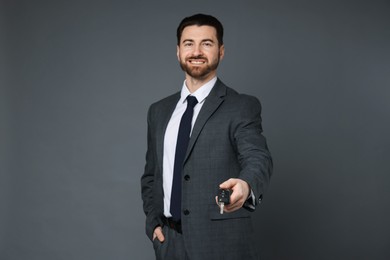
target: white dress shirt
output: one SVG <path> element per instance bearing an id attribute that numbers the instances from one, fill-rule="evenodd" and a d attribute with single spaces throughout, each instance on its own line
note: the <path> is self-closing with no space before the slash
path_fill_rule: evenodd
<path id="1" fill-rule="evenodd" d="M 204 103 L 206 98 L 211 91 L 217 80 L 217 77 L 215 77 L 209 81 L 193 93 L 191 94 L 186 85 L 186 82 L 184 81 L 181 91 L 181 96 L 171 117 L 166 130 L 164 138 L 163 165 L 163 180 L 164 202 L 164 215 L 167 217 L 171 217 L 170 208 L 171 193 L 172 187 L 174 166 L 175 154 L 178 132 L 181 119 L 186 109 L 187 105 L 187 101 L 186 99 L 188 95 L 196 97 L 198 101 L 194 108 L 194 110 L 191 127 L 191 132 L 192 134 L 192 129 L 196 121 L 198 115 Z"/>

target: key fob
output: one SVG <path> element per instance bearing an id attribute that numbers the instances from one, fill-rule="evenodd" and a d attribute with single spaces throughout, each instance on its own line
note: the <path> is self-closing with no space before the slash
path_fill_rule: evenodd
<path id="1" fill-rule="evenodd" d="M 226 205 L 230 204 L 230 200 L 231 190 L 227 189 L 219 189 L 218 194 L 218 202 L 219 204 L 224 203 L 222 204 Z"/>

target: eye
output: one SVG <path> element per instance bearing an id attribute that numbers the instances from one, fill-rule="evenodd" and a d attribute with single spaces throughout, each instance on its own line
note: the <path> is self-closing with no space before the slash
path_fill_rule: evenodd
<path id="1" fill-rule="evenodd" d="M 193 45 L 193 43 L 191 42 L 185 42 L 184 45 L 185 47 L 189 47 Z"/>
<path id="2" fill-rule="evenodd" d="M 203 45 L 207 47 L 211 47 L 212 45 L 212 43 L 210 42 L 204 42 Z"/>

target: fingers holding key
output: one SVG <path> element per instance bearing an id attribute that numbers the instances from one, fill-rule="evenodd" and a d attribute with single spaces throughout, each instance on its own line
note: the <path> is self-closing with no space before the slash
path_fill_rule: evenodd
<path id="1" fill-rule="evenodd" d="M 222 183 L 219 187 L 222 189 L 229 189 L 232 191 L 230 197 L 230 202 L 228 205 L 224 205 L 224 211 L 227 212 L 232 212 L 237 210 L 241 208 L 244 204 L 246 200 L 247 200 L 250 193 L 250 188 L 247 182 L 237 178 L 232 178 Z"/>

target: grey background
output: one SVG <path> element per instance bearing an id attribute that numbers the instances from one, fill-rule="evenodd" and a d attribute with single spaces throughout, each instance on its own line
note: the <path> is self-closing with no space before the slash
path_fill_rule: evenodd
<path id="1" fill-rule="evenodd" d="M 389 187 L 390 123 L 390 5 L 389 1 L 299 1 L 277 0 L 249 1 L 33 1 L 0 1 L 0 124 L 0 260 L 103 259 L 153 259 L 152 247 L 145 235 L 139 180 L 143 170 L 146 141 L 146 114 L 149 104 L 179 89 L 184 78 L 177 64 L 175 30 L 182 17 L 199 12 L 209 13 L 218 17 L 225 26 L 226 56 L 220 67 L 219 75 L 226 84 L 240 91 L 259 97 L 263 105 L 263 125 L 275 163 L 274 175 L 264 202 L 255 214 L 258 243 L 264 259 L 390 259 L 390 191 Z"/>

